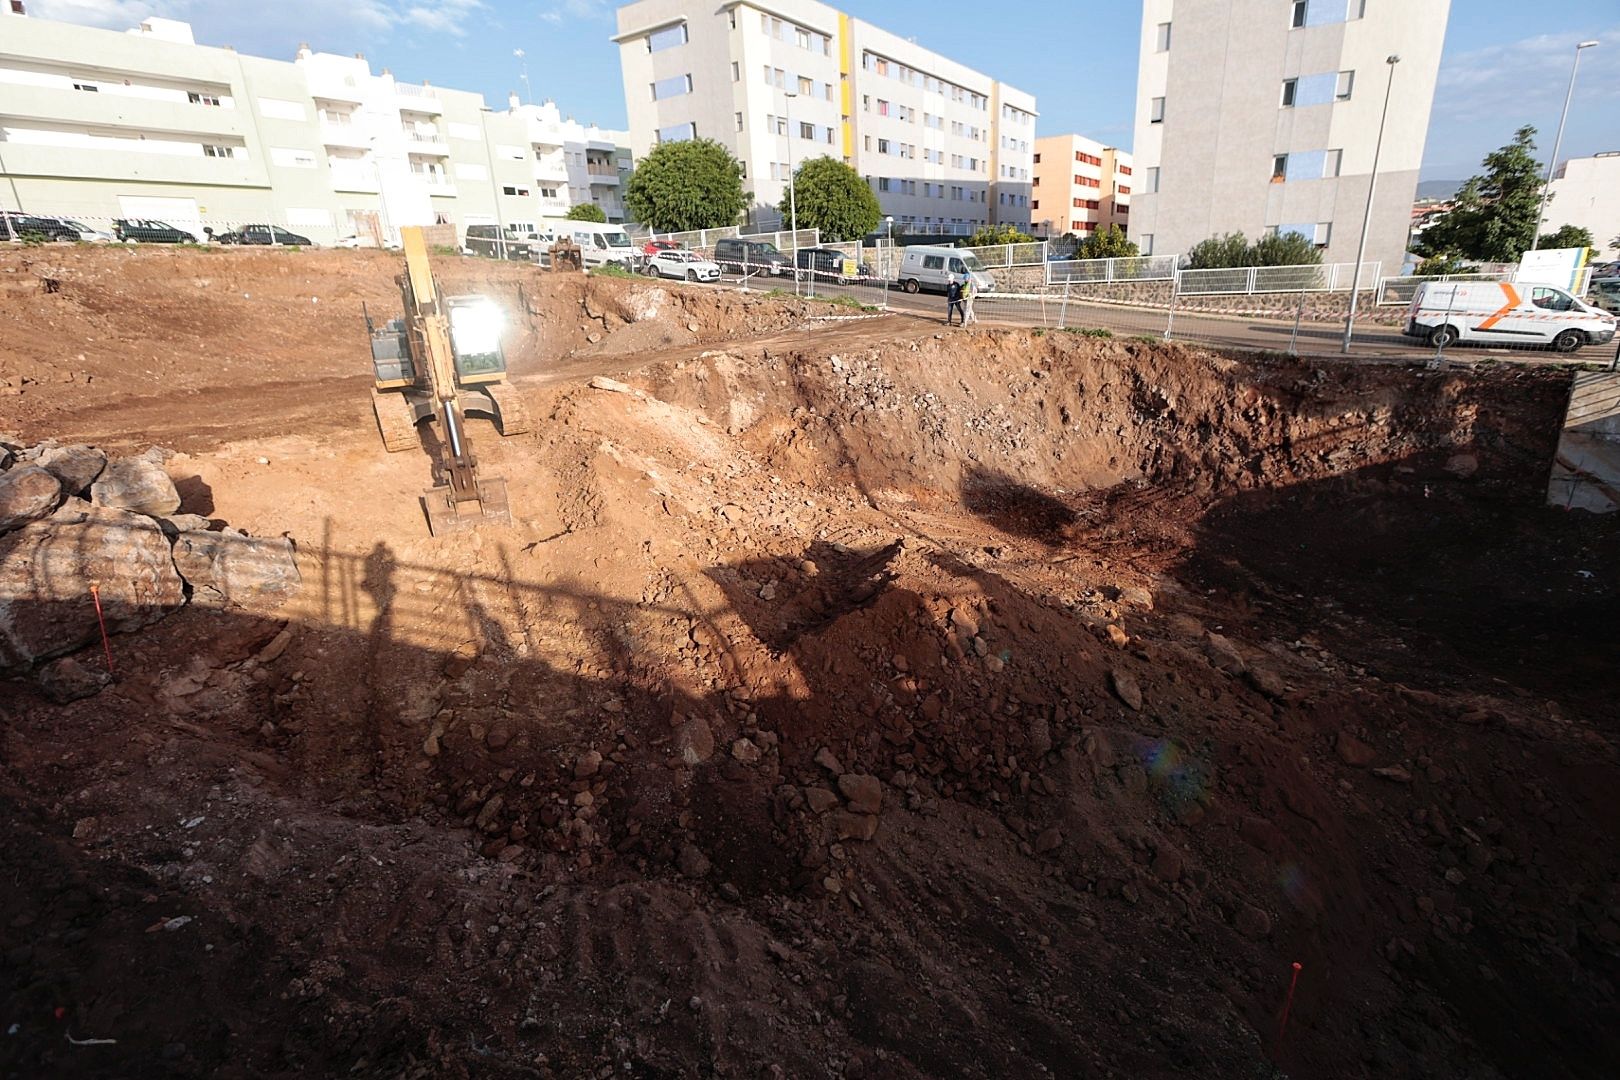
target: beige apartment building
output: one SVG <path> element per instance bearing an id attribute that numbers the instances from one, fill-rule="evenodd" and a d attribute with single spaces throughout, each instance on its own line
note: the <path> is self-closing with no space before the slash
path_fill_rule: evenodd
<path id="1" fill-rule="evenodd" d="M 1035 140 L 1034 183 L 1031 199 L 1031 218 L 1033 235 L 1046 239 L 1071 234 L 1082 240 L 1113 225 L 1128 232 L 1130 205 L 1135 181 L 1132 154 L 1079 135 L 1044 136 Z"/>
<path id="2" fill-rule="evenodd" d="M 1367 257 L 1389 274 L 1400 273 L 1451 0 L 1143 0 L 1130 235 L 1147 252 L 1178 255 L 1209 236 L 1238 231 L 1253 239 L 1270 232 L 1294 232 L 1310 237 L 1329 263 L 1356 259 L 1387 86 L 1391 96 L 1371 215 Z M 1399 55 L 1392 81 L 1387 57 Z"/>
<path id="3" fill-rule="evenodd" d="M 1029 228 L 1036 104 L 1033 96 L 815 0 L 697 5 L 688 0 L 640 0 L 617 9 L 617 34 L 629 121 L 630 146 L 638 158 L 661 141 L 698 137 L 717 139 L 739 159 L 756 199 L 755 222 L 774 226 L 792 168 L 812 157 L 830 156 L 847 162 L 867 180 L 898 231 L 964 233 L 994 222 Z"/>
<path id="4" fill-rule="evenodd" d="M 245 223 L 273 222 L 321 244 L 352 236 L 367 244 L 395 239 L 400 226 L 416 224 L 531 224 L 583 202 L 599 204 L 611 219 L 623 220 L 622 181 L 630 162 L 624 134 L 564 121 L 553 103 L 490 109 L 480 94 L 399 81 L 387 70 L 374 75 L 365 59 L 300 50 L 294 61 L 271 60 L 197 44 L 187 23 L 151 18 L 127 34 L 29 17 L 15 4 L 0 8 L 0 206 L 106 224 L 117 218 L 156 218 L 199 235 Z"/>
<path id="5" fill-rule="evenodd" d="M 1608 260 L 1620 258 L 1620 151 L 1608 151 L 1590 157 L 1569 159 L 1559 166 L 1550 186 L 1543 232 L 1552 232 L 1566 225 L 1583 227 L 1591 231 L 1599 259 Z"/>

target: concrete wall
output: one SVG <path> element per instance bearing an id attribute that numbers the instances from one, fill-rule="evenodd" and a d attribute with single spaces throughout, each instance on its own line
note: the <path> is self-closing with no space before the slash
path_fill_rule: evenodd
<path id="1" fill-rule="evenodd" d="M 1136 123 L 1135 173 L 1159 168 L 1158 192 L 1133 187 L 1132 237 L 1151 236 L 1154 253 L 1178 253 L 1210 236 L 1238 230 L 1253 239 L 1269 230 L 1302 227 L 1323 247 L 1326 262 L 1355 260 L 1389 71 L 1385 57 L 1400 54 L 1382 147 L 1367 255 L 1395 274 L 1401 266 L 1450 0 L 1407 0 L 1400 5 L 1367 3 L 1356 0 L 1310 0 L 1306 27 L 1291 27 L 1291 4 L 1256 0 L 1144 0 Z M 1286 180 L 1272 183 L 1275 156 L 1289 155 Z M 1340 72 L 1354 72 L 1348 98 L 1338 98 L 1336 84 Z M 1297 80 L 1296 104 L 1283 104 L 1284 80 Z M 1171 24 L 1170 48 L 1161 51 L 1158 25 Z M 1153 101 L 1164 100 L 1164 120 L 1153 121 Z M 1337 156 L 1337 174 L 1327 163 Z"/>
<path id="2" fill-rule="evenodd" d="M 1620 150 L 1585 158 L 1571 159 L 1564 164 L 1552 182 L 1543 231 L 1552 232 L 1565 225 L 1584 227 L 1591 231 L 1601 259 L 1620 259 Z"/>

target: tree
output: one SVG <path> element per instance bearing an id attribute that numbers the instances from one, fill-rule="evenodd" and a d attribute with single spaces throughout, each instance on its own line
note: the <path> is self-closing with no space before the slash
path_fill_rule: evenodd
<path id="1" fill-rule="evenodd" d="M 1438 276 L 1462 273 L 1466 271 L 1466 263 L 1458 256 L 1448 254 L 1428 257 L 1422 260 L 1413 271 L 1416 276 Z"/>
<path id="2" fill-rule="evenodd" d="M 1188 254 L 1188 268 L 1197 269 L 1316 265 L 1321 264 L 1322 256 L 1312 239 L 1291 231 L 1270 234 L 1250 244 L 1240 231 L 1210 238 L 1196 244 Z"/>
<path id="3" fill-rule="evenodd" d="M 796 226 L 800 229 L 819 229 L 822 242 L 836 242 L 860 239 L 877 228 L 882 215 L 878 201 L 870 187 L 851 166 L 830 157 L 818 157 L 802 163 L 793 175 L 793 200 L 785 193 L 778 207 L 785 221 L 789 221 L 796 201 Z"/>
<path id="4" fill-rule="evenodd" d="M 1035 242 L 1033 237 L 1018 231 L 1008 224 L 982 226 L 973 233 L 962 246 L 971 247 L 982 247 Z"/>
<path id="5" fill-rule="evenodd" d="M 1526 125 L 1517 130 L 1512 141 L 1486 156 L 1482 163 L 1486 171 L 1468 180 L 1455 196 L 1453 208 L 1429 225 L 1418 240 L 1416 252 L 1427 257 L 1454 255 L 1470 260 L 1490 262 L 1517 262 L 1536 236 L 1542 187 L 1541 166 L 1534 157 L 1536 128 Z"/>
<path id="6" fill-rule="evenodd" d="M 750 198 L 742 187 L 742 165 L 718 142 L 707 139 L 689 139 L 658 144 L 638 165 L 626 184 L 625 203 L 634 219 L 660 232 L 718 228 L 736 224 Z"/>
<path id="7" fill-rule="evenodd" d="M 1194 245 L 1188 253 L 1188 269 L 1198 269 L 1241 267 L 1249 265 L 1249 245 L 1242 232 L 1234 232 L 1208 238 Z"/>
<path id="8" fill-rule="evenodd" d="M 1584 247 L 1588 249 L 1588 259 L 1596 256 L 1594 236 L 1588 228 L 1571 225 L 1564 225 L 1554 232 L 1545 234 L 1541 238 L 1538 246 L 1542 249 L 1552 249 Z"/>
<path id="9" fill-rule="evenodd" d="M 1121 258 L 1138 257 L 1140 252 L 1137 244 L 1128 240 L 1118 225 L 1110 225 L 1107 229 L 1096 232 L 1078 244 L 1075 251 L 1075 258 L 1082 259 Z"/>
<path id="10" fill-rule="evenodd" d="M 581 203 L 571 207 L 564 216 L 567 220 L 601 223 L 606 223 L 607 217 L 601 207 L 593 203 Z"/>

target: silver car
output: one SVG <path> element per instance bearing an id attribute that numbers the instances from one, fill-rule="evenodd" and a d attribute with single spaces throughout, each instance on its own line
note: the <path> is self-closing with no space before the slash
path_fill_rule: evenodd
<path id="1" fill-rule="evenodd" d="M 664 250 L 650 257 L 647 262 L 645 272 L 648 276 L 682 279 L 693 282 L 714 282 L 719 280 L 721 271 L 718 264 L 689 251 L 677 250 Z"/>

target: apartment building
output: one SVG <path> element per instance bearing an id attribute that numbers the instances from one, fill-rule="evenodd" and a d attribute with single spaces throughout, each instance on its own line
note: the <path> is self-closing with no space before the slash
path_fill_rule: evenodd
<path id="1" fill-rule="evenodd" d="M 1591 232 L 1599 259 L 1608 260 L 1620 258 L 1620 151 L 1608 151 L 1590 157 L 1569 159 L 1559 166 L 1552 180 L 1542 232 L 1552 232 L 1566 225 L 1586 228 Z"/>
<path id="2" fill-rule="evenodd" d="M 1310 236 L 1328 262 L 1353 262 L 1362 229 L 1387 85 L 1391 95 L 1371 215 L 1367 257 L 1394 274 L 1401 268 L 1451 0 L 1144 0 L 1135 131 L 1130 236 L 1147 252 L 1180 254 L 1208 236 L 1238 231 L 1252 238 L 1276 231 Z"/>
<path id="3" fill-rule="evenodd" d="M 103 222 L 118 217 L 161 219 L 198 234 L 246 222 L 274 222 L 323 244 L 353 235 L 368 243 L 394 239 L 400 226 L 414 224 L 524 224 L 563 214 L 575 203 L 592 202 L 622 221 L 621 167 L 629 167 L 624 135 L 564 120 L 553 103 L 492 110 L 477 93 L 402 82 L 386 70 L 374 75 L 365 59 L 300 50 L 293 61 L 270 60 L 197 44 L 187 23 L 153 18 L 127 34 L 28 17 L 15 4 L 0 9 L 0 205 Z"/>
<path id="4" fill-rule="evenodd" d="M 1032 232 L 1044 239 L 1071 234 L 1082 240 L 1114 225 L 1128 232 L 1132 189 L 1135 182 L 1132 154 L 1085 137 L 1073 134 L 1039 137 L 1035 142 L 1031 204 Z"/>
<path id="5" fill-rule="evenodd" d="M 629 119 L 630 146 L 638 158 L 662 141 L 698 137 L 719 140 L 740 160 L 756 198 L 755 221 L 774 223 L 792 169 L 811 157 L 828 156 L 850 163 L 868 182 L 898 231 L 964 233 L 996 222 L 1029 228 L 1036 104 L 1033 96 L 815 0 L 775 0 L 767 5 L 736 2 L 700 6 L 687 0 L 640 0 L 617 9 L 618 43 Z"/>

